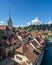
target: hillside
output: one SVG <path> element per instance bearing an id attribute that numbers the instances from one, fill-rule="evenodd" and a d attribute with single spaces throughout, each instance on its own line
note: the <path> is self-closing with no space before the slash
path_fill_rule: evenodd
<path id="1" fill-rule="evenodd" d="M 24 29 L 30 31 L 36 31 L 34 30 L 42 31 L 40 30 L 46 31 L 44 30 L 52 31 L 52 24 L 48 25 L 50 24 L 42 24 L 40 25 L 33 25 L 25 26 Z"/>

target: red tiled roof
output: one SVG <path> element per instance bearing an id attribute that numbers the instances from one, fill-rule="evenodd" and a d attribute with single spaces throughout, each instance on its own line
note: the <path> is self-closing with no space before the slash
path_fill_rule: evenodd
<path id="1" fill-rule="evenodd" d="M 29 44 L 26 45 L 26 46 L 29 50 L 29 51 L 33 52 L 34 48 Z"/>
<path id="2" fill-rule="evenodd" d="M 37 44 L 36 48 L 41 51 L 41 47 L 38 45 Z"/>
<path id="3" fill-rule="evenodd" d="M 33 53 L 28 50 L 23 54 L 29 59 L 30 62 L 34 63 L 37 57 L 37 55 Z"/>
<path id="4" fill-rule="evenodd" d="M 30 62 L 34 63 L 38 56 L 37 54 L 33 53 L 34 48 L 28 43 L 26 44 L 25 44 L 18 48 L 16 51 L 24 54 L 24 56 L 26 56 L 29 60 Z M 39 36 L 38 35 L 37 39 L 41 45 L 44 43 L 44 40 Z M 38 45 L 33 44 L 34 42 L 33 40 L 32 44 L 39 50 L 39 53 L 41 51 L 41 47 L 37 44 Z M 43 38 L 45 38 L 44 36 Z M 36 42 L 35 41 L 35 43 L 36 43 Z"/>
<path id="5" fill-rule="evenodd" d="M 17 48 L 16 51 L 20 53 L 23 53 L 27 51 L 29 49 L 25 46 L 27 45 L 21 45 L 21 47 Z"/>
<path id="6" fill-rule="evenodd" d="M 45 40 L 45 36 L 43 35 L 41 35 L 41 37 L 44 41 Z"/>
<path id="7" fill-rule="evenodd" d="M 19 47 L 17 50 L 16 48 L 16 52 L 23 53 L 23 46 Z"/>
<path id="8" fill-rule="evenodd" d="M 31 33 L 25 30 L 17 30 L 18 34 L 19 35 L 23 38 L 27 37 L 27 36 Z"/>
<path id="9" fill-rule="evenodd" d="M 2 30 L 6 30 L 6 25 L 0 25 L 0 29 Z"/>
<path id="10" fill-rule="evenodd" d="M 19 47 L 16 51 L 20 53 L 22 53 L 28 58 L 31 63 L 32 61 L 32 63 L 36 60 L 37 56 L 34 52 L 33 54 L 34 47 L 33 49 L 28 43 L 27 45 L 25 45 L 21 47 Z"/>
<path id="11" fill-rule="evenodd" d="M 42 46 L 44 44 L 44 40 L 41 40 L 40 43 Z"/>
<path id="12" fill-rule="evenodd" d="M 48 32 L 48 35 L 52 35 L 52 32 Z"/>
<path id="13" fill-rule="evenodd" d="M 27 65 L 24 61 L 23 63 L 17 65 Z"/>

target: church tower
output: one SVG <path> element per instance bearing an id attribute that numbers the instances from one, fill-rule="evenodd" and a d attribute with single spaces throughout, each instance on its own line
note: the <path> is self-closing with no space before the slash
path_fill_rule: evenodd
<path id="1" fill-rule="evenodd" d="M 7 24 L 8 22 L 8 27 L 12 32 L 12 22 L 10 12 L 9 10 L 9 18 Z"/>

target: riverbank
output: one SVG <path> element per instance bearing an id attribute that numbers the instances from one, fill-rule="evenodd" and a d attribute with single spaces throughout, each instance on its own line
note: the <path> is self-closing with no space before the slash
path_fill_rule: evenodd
<path id="1" fill-rule="evenodd" d="M 51 41 L 47 41 L 47 46 L 46 47 L 48 50 L 44 52 L 44 55 L 41 65 L 52 65 L 52 39 Z"/>

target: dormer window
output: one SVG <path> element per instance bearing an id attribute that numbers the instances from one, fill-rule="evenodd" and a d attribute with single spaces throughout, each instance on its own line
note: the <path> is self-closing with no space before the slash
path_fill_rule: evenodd
<path id="1" fill-rule="evenodd" d="M 26 63 L 30 65 L 30 62 L 29 61 L 25 61 L 28 62 Z"/>
<path id="2" fill-rule="evenodd" d="M 18 56 L 16 56 L 17 59 L 21 61 L 22 61 L 22 58 Z"/>
<path id="3" fill-rule="evenodd" d="M 15 41 L 14 44 L 16 45 Z"/>

